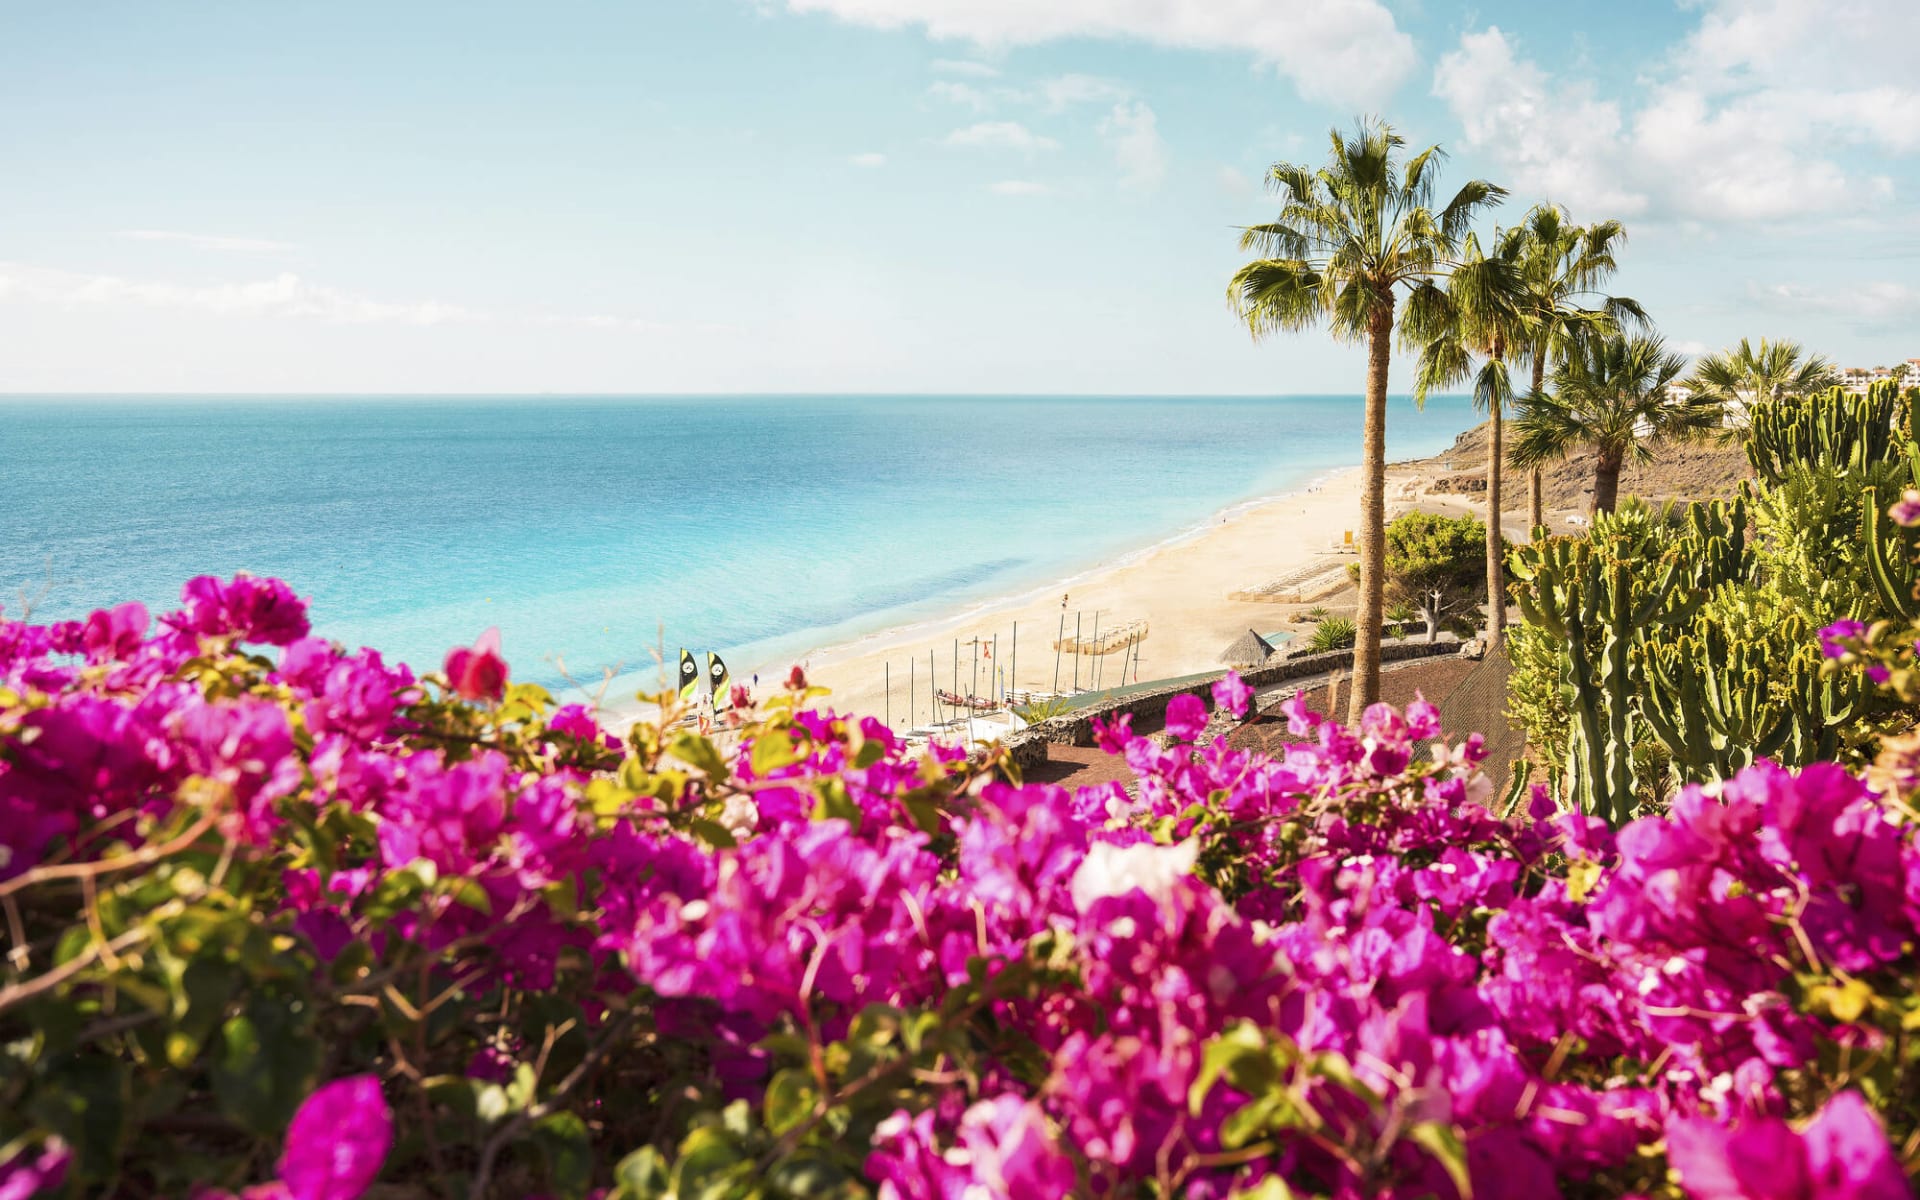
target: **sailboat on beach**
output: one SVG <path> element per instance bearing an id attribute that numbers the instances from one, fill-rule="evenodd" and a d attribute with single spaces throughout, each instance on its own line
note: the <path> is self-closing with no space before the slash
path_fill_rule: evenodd
<path id="1" fill-rule="evenodd" d="M 677 694 L 683 705 L 692 706 L 698 694 L 700 682 L 700 674 L 693 655 L 684 648 L 680 648 L 679 659 Z"/>
<path id="2" fill-rule="evenodd" d="M 677 696 L 689 720 L 699 717 L 716 716 L 733 708 L 731 676 L 718 652 L 704 652 L 705 671 L 701 671 L 694 652 L 681 647 L 679 654 Z"/>

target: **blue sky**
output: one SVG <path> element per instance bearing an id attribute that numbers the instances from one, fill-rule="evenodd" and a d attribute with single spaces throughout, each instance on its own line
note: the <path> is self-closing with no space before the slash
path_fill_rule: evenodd
<path id="1" fill-rule="evenodd" d="M 0 391 L 922 391 L 1183 393 L 1357 391 L 1362 353 L 1314 333 L 1253 345 L 1225 305 L 1237 227 L 1267 214 L 1258 179 L 1275 158 L 1320 159 L 1327 129 L 1370 111 L 1451 152 L 1447 181 L 1482 175 L 1513 189 L 1504 220 L 1549 197 L 1584 217 L 1621 216 L 1632 234 L 1616 289 L 1641 299 L 1673 342 L 1695 352 L 1746 335 L 1795 336 L 1847 365 L 1920 356 L 1920 92 L 1910 83 L 1920 10 L 1911 0 L 1720 0 L 1454 4 L 1431 0 L 707 0 L 685 3 L 32 3 L 0 3 Z"/>

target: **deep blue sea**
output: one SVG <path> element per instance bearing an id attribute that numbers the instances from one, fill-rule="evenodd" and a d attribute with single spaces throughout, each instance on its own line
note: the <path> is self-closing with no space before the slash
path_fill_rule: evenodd
<path id="1" fill-rule="evenodd" d="M 17 616 L 21 588 L 36 597 L 35 616 L 56 619 L 135 597 L 158 613 L 174 606 L 182 581 L 198 573 L 279 575 L 309 598 L 317 632 L 429 668 L 450 648 L 497 624 L 516 677 L 558 684 L 562 672 L 597 680 L 603 666 L 650 669 L 654 647 L 720 649 L 740 675 L 806 648 L 929 617 L 960 604 L 1039 587 L 1190 529 L 1232 505 L 1294 488 L 1359 458 L 1361 404 L 1356 396 L 1142 398 L 891 396 L 824 397 L 0 397 L 0 603 Z M 1475 420 L 1464 398 L 1438 398 L 1421 410 L 1396 399 L 1388 423 L 1392 458 L 1435 453 Z"/>

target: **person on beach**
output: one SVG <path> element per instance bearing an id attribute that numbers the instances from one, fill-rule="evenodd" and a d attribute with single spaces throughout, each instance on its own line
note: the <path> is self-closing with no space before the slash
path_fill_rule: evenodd
<path id="1" fill-rule="evenodd" d="M 1069 594 L 1063 594 L 1062 605 L 1062 611 L 1064 612 L 1068 606 Z"/>

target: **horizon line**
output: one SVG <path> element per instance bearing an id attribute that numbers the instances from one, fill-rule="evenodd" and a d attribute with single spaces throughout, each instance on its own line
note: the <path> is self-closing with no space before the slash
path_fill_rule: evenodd
<path id="1" fill-rule="evenodd" d="M 49 398 L 258 399 L 303 398 L 392 398 L 609 399 L 662 398 L 685 399 L 801 398 L 1005 398 L 1170 399 L 1225 398 L 1274 399 L 1335 396 L 1364 398 L 1363 392 L 1296 391 L 1286 392 L 1174 392 L 920 391 L 898 390 L 729 391 L 549 391 L 529 392 L 356 390 L 352 391 L 280 391 L 248 390 L 204 391 L 0 391 L 0 400 Z M 1434 392 L 1428 398 L 1472 398 L 1470 393 Z M 1412 392 L 1388 392 L 1387 399 L 1411 399 Z"/>

